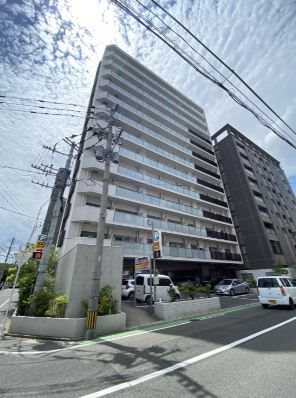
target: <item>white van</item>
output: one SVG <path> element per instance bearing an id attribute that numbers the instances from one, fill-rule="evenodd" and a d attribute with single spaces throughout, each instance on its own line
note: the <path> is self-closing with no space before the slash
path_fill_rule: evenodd
<path id="1" fill-rule="evenodd" d="M 170 297 L 168 293 L 170 287 L 174 288 L 176 295 L 176 299 L 180 301 L 180 293 L 178 288 L 174 285 L 172 281 L 168 276 L 159 274 L 155 277 L 156 281 L 156 301 L 170 301 Z M 150 277 L 150 274 L 137 274 L 135 281 L 135 296 L 136 300 L 142 302 L 146 302 L 149 306 L 151 302 Z M 153 301 L 155 300 L 154 293 L 153 279 L 154 275 L 152 273 L 152 297 Z"/>
<path id="2" fill-rule="evenodd" d="M 259 301 L 264 309 L 274 305 L 284 305 L 289 306 L 290 309 L 294 309 L 296 302 L 296 284 L 294 280 L 288 277 L 284 276 L 271 276 L 267 277 L 261 277 L 257 278 L 257 285 Z"/>

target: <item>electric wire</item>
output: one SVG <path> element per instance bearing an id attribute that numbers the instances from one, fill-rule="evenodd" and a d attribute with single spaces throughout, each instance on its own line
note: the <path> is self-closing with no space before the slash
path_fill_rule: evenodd
<path id="1" fill-rule="evenodd" d="M 260 115 L 256 111 L 246 104 L 236 95 L 226 87 L 220 82 L 210 75 L 209 72 L 205 71 L 204 68 L 200 68 L 200 65 L 196 65 L 197 62 L 191 59 L 185 51 L 179 48 L 177 44 L 167 37 L 165 33 L 161 32 L 159 28 L 155 27 L 152 22 L 143 16 L 139 11 L 134 9 L 129 5 L 122 1 L 118 0 L 110 0 L 117 5 L 141 24 L 167 45 L 182 58 L 192 67 L 201 74 L 213 83 L 224 90 L 233 100 L 253 114 L 260 123 L 275 133 L 279 137 L 296 150 L 296 144 L 294 144 L 285 137 L 271 125 Z"/>
<path id="2" fill-rule="evenodd" d="M 248 88 L 252 93 L 254 95 L 270 110 L 273 114 L 295 134 L 296 134 L 296 131 L 291 127 L 262 99 L 262 97 L 257 94 L 238 74 L 209 48 L 188 29 L 162 6 L 154 0 L 150 0 L 151 2 L 159 8 L 171 18 L 180 26 L 192 37 L 201 45 L 224 66 L 235 76 L 242 82 L 244 86 Z"/>
<path id="3" fill-rule="evenodd" d="M 1 206 L 0 205 L 0 209 L 13 213 L 19 215 L 30 218 L 35 219 L 36 219 L 36 217 L 29 215 L 28 215 L 24 213 L 15 211 L 10 209 L 5 208 Z"/>
<path id="4" fill-rule="evenodd" d="M 170 27 L 160 16 L 153 12 L 150 8 L 146 6 L 139 0 L 134 0 L 139 4 L 143 7 L 143 8 L 149 12 L 165 25 L 166 28 L 178 36 L 185 44 L 189 46 L 191 50 L 197 54 L 200 57 L 212 68 L 226 81 L 233 87 L 246 99 L 254 106 L 266 117 L 275 125 L 282 131 L 282 133 L 286 134 L 292 139 L 281 127 L 265 112 L 241 90 L 232 82 L 228 79 L 230 78 L 226 76 L 221 72 L 198 51 L 193 47 L 191 46 L 189 42 L 182 37 L 178 32 Z"/>

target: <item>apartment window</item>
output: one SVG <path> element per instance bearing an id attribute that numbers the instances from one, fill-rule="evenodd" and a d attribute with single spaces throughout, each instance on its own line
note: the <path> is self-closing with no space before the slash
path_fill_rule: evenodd
<path id="1" fill-rule="evenodd" d="M 270 243 L 274 254 L 283 254 L 283 252 L 279 242 L 277 241 L 270 240 Z"/>
<path id="2" fill-rule="evenodd" d="M 84 203 L 88 206 L 97 207 L 99 208 L 100 206 L 100 204 L 98 204 L 90 202 L 88 202 Z"/>
<path id="3" fill-rule="evenodd" d="M 95 238 L 97 237 L 97 233 L 96 232 L 86 231 L 81 231 L 80 237 Z"/>

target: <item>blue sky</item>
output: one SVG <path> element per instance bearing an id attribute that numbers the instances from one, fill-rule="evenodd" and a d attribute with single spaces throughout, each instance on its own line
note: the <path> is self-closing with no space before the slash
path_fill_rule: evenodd
<path id="1" fill-rule="evenodd" d="M 90 93 L 96 68 L 106 45 L 116 44 L 185 94 L 201 105 L 205 109 L 211 135 L 227 122 L 231 124 L 280 161 L 296 192 L 296 172 L 295 151 L 262 126 L 249 114 L 230 100 L 227 95 L 200 76 L 162 43 L 121 12 L 107 0 L 16 0 L 0 0 L 0 95 L 40 99 L 77 104 L 77 117 L 38 115 L 11 111 L 23 109 L 14 98 L 11 105 L 0 104 L 0 133 L 1 137 L 0 160 L 0 207 L 33 217 L 25 217 L 0 208 L 0 262 L 12 237 L 16 238 L 14 250 L 18 250 L 30 236 L 39 207 L 49 198 L 50 190 L 31 183 L 32 179 L 52 185 L 53 178 L 18 170 L 8 169 L 7 166 L 30 171 L 33 162 L 53 164 L 59 168 L 65 161 L 64 157 L 45 150 L 42 146 L 58 143 L 58 150 L 68 150 L 60 139 L 81 132 L 84 112 Z M 296 2 L 282 0 L 194 0 L 162 1 L 163 5 L 233 68 L 290 124 L 295 127 L 296 101 L 295 57 L 296 39 Z M 59 106 L 70 110 L 62 113 L 73 114 L 73 107 Z"/>

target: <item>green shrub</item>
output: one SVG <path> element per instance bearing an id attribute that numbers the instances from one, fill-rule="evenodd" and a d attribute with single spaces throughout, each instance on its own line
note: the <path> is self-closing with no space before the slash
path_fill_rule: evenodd
<path id="1" fill-rule="evenodd" d="M 59 318 L 63 318 L 65 314 L 65 312 L 66 306 L 69 301 L 69 297 L 65 295 L 56 295 L 49 303 L 49 307 L 47 311 L 46 312 L 46 316 Z"/>
<path id="2" fill-rule="evenodd" d="M 179 287 L 179 290 L 182 295 L 186 298 L 190 298 L 193 300 L 195 298 L 198 291 L 196 290 L 198 290 L 194 284 L 190 283 L 184 285 Z"/>
<path id="3" fill-rule="evenodd" d="M 98 304 L 97 311 L 98 315 L 106 315 L 113 314 L 117 313 L 117 308 L 118 304 L 117 300 L 114 299 L 112 293 L 114 289 L 111 285 L 105 285 L 100 291 L 98 299 Z"/>
<path id="4" fill-rule="evenodd" d="M 212 292 L 211 286 L 208 283 L 207 285 L 197 288 L 197 292 L 201 294 L 206 295 L 207 297 L 211 297 L 210 296 Z"/>
<path id="5" fill-rule="evenodd" d="M 29 300 L 30 304 L 32 303 L 34 307 L 34 315 L 38 317 L 43 317 L 47 316 L 47 312 L 50 306 L 50 303 L 54 300 L 55 296 L 55 294 L 52 288 L 47 286 L 44 286 L 41 291 L 37 294 L 31 296 Z"/>
<path id="6" fill-rule="evenodd" d="M 248 283 L 250 288 L 256 288 L 256 284 L 257 286 L 256 281 L 255 279 L 250 279 L 252 280 L 248 280 L 247 283 Z"/>
<path id="7" fill-rule="evenodd" d="M 171 287 L 168 289 L 168 293 L 170 297 L 170 301 L 173 302 L 175 302 L 177 298 L 177 295 L 175 289 L 172 287 Z"/>

